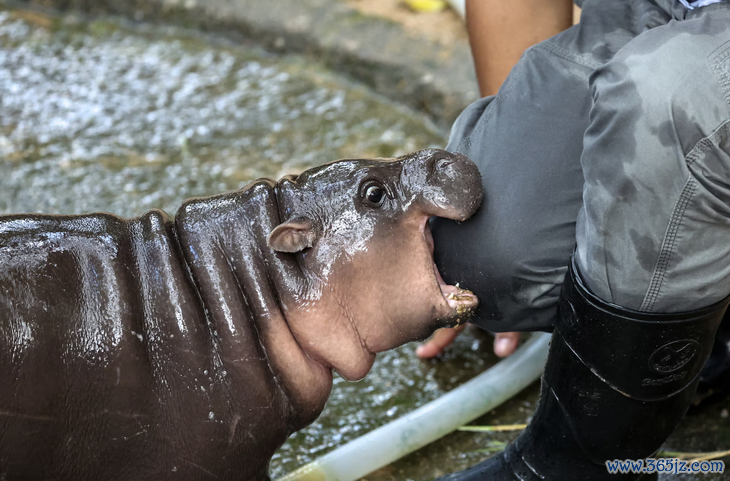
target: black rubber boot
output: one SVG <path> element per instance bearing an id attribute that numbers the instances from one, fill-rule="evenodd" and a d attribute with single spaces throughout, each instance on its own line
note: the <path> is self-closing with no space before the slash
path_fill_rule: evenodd
<path id="1" fill-rule="evenodd" d="M 589 293 L 580 280 L 575 267 L 571 266 L 562 291 L 555 328 L 543 378 L 539 405 L 529 426 L 505 451 L 465 471 L 441 479 L 452 481 L 562 481 L 645 480 L 656 479 L 656 474 L 608 474 L 605 461 L 647 458 L 654 454 L 679 423 L 693 399 L 701 370 L 712 350 L 715 333 L 730 299 L 704 309 L 676 314 L 658 314 L 633 311 L 605 302 Z"/>
<path id="2" fill-rule="evenodd" d="M 701 372 L 697 393 L 694 404 L 706 403 L 726 397 L 730 392 L 730 312 L 726 311 L 725 315 L 718 329 L 710 356 Z"/>

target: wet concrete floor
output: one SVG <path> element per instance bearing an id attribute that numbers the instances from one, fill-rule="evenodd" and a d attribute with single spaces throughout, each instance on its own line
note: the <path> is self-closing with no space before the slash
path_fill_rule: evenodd
<path id="1" fill-rule="evenodd" d="M 341 157 L 390 156 L 429 146 L 444 146 L 446 137 L 422 116 L 297 56 L 274 57 L 252 46 L 235 45 L 221 39 L 172 28 L 130 26 L 119 20 L 86 21 L 73 15 L 54 16 L 0 6 L 0 213 L 35 212 L 71 214 L 102 210 L 132 216 L 154 207 L 173 212 L 184 198 L 235 189 L 260 176 L 276 177 Z M 294 435 L 272 460 L 271 473 L 275 478 L 447 392 L 497 362 L 491 351 L 491 337 L 474 331 L 462 336 L 441 360 L 416 360 L 413 344 L 381 355 L 368 378 L 353 384 L 337 379 L 325 412 L 312 426 Z M 456 432 L 410 456 L 368 476 L 367 480 L 426 480 L 467 467 L 489 455 L 478 450 L 498 447 L 518 433 L 477 434 Z M 712 451 L 730 448 L 730 423 L 725 402 L 685 419 L 665 448 L 676 451 Z M 509 424 L 526 422 L 533 412 L 538 390 L 535 384 L 511 402 L 478 420 L 476 424 Z M 730 479 L 730 475 L 703 475 L 692 477 L 673 476 L 661 479 L 698 480 Z"/>

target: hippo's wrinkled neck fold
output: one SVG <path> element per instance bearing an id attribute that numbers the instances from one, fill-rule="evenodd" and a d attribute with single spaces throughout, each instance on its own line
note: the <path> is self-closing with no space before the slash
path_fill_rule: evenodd
<path id="1" fill-rule="evenodd" d="M 263 179 L 241 191 L 221 196 L 190 201 L 181 207 L 176 220 L 182 246 L 211 323 L 220 337 L 222 332 L 232 336 L 241 336 L 249 325 L 256 324 L 251 336 L 260 337 L 264 355 L 268 357 L 274 375 L 281 380 L 282 388 L 293 402 L 297 418 L 309 419 L 319 414 L 329 393 L 332 368 L 348 379 L 360 379 L 369 371 L 375 356 L 366 349 L 347 315 L 331 299 L 338 297 L 336 282 L 322 269 L 308 268 L 311 252 L 293 254 L 276 252 L 267 245 L 267 237 L 279 224 L 283 198 L 273 182 Z M 336 339 L 336 343 L 321 342 L 325 339 Z M 322 335 L 326 330 L 331 336 Z"/>
<path id="2" fill-rule="evenodd" d="M 176 216 L 176 225 L 182 249 L 205 308 L 208 322 L 216 339 L 220 357 L 226 371 L 247 369 L 246 362 L 253 352 L 258 352 L 280 389 L 289 401 L 292 431 L 310 422 L 320 414 L 331 388 L 331 371 L 313 359 L 294 337 L 288 323 L 291 309 L 287 307 L 293 300 L 307 297 L 309 282 L 292 256 L 276 253 L 267 246 L 266 237 L 279 223 L 278 209 L 272 181 L 261 180 L 241 191 L 215 197 L 190 200 L 183 205 Z"/>

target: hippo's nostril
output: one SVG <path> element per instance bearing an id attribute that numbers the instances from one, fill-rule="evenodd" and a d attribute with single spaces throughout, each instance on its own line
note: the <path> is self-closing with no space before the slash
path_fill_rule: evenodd
<path id="1" fill-rule="evenodd" d="M 439 169 L 443 169 L 450 166 L 451 165 L 455 162 L 455 160 L 450 158 L 441 158 L 443 159 L 439 159 L 436 163 L 436 168 Z"/>
<path id="2" fill-rule="evenodd" d="M 432 159 L 430 167 L 430 173 L 435 174 L 445 169 L 454 163 L 455 159 L 448 157 L 440 157 Z"/>

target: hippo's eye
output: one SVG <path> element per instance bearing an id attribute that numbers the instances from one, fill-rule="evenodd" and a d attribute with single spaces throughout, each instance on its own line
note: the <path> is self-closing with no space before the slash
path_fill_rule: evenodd
<path id="1" fill-rule="evenodd" d="M 386 196 L 386 192 L 384 188 L 377 183 L 367 183 L 362 190 L 362 196 L 365 203 L 371 206 L 378 207 L 382 205 L 384 201 Z"/>

